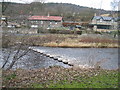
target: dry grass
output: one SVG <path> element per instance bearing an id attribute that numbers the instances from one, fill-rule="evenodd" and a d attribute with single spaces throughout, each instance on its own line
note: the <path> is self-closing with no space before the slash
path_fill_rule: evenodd
<path id="1" fill-rule="evenodd" d="M 96 43 L 85 43 L 81 42 L 77 43 L 68 43 L 64 42 L 57 44 L 59 43 L 53 42 L 49 42 L 51 43 L 46 43 L 42 46 L 46 46 L 49 47 L 47 46 L 52 47 L 65 47 L 78 48 L 91 48 L 89 47 L 96 48 L 115 48 L 119 47 L 118 44 L 110 44 Z"/>
<path id="2" fill-rule="evenodd" d="M 91 47 L 96 48 L 103 48 L 104 47 L 115 48 L 119 47 L 118 42 L 117 40 L 106 39 L 96 38 L 92 38 L 88 37 L 82 38 L 81 37 L 71 38 L 67 37 L 66 39 L 60 42 L 52 41 L 54 42 L 44 43 L 43 46 L 56 47 L 64 47 L 79 48 L 87 48 Z"/>
<path id="3" fill-rule="evenodd" d="M 118 41 L 117 40 L 113 40 L 104 38 L 93 38 L 89 37 L 86 37 L 82 38 L 78 41 L 82 42 L 93 43 L 118 43 Z"/>
<path id="4" fill-rule="evenodd" d="M 25 41 L 25 43 L 31 46 L 43 46 L 58 47 L 68 47 L 77 48 L 81 47 L 84 48 L 93 47 L 97 48 L 101 47 L 100 48 L 104 47 L 113 48 L 119 47 L 118 42 L 118 40 L 107 38 L 103 36 L 99 36 L 101 37 L 90 35 L 92 36 L 86 35 L 87 36 L 81 35 L 72 35 L 56 34 L 49 34 L 45 35 L 31 35 L 31 36 L 29 35 L 24 37 Z M 21 36 L 8 36 L 6 37 L 5 37 L 5 40 L 3 40 L 3 46 L 7 45 L 9 43 L 14 45 L 16 42 L 20 42 L 21 38 L 24 38 Z M 6 38 L 9 38 L 7 40 Z"/>

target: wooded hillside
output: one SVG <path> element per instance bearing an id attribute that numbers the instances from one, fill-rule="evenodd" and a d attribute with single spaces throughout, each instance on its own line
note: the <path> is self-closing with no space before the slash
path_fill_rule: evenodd
<path id="1" fill-rule="evenodd" d="M 100 14 L 110 13 L 110 11 L 108 11 L 97 9 L 85 7 L 73 4 L 65 3 L 44 3 L 36 2 L 38 3 L 34 2 L 29 4 L 13 3 L 7 2 L 8 3 L 3 3 L 2 6 L 3 6 L 3 10 L 2 13 L 7 16 L 15 17 L 21 15 L 48 15 L 49 12 L 49 15 L 62 16 L 63 16 L 64 20 L 68 21 L 72 20 L 73 21 L 89 21 L 95 13 Z"/>

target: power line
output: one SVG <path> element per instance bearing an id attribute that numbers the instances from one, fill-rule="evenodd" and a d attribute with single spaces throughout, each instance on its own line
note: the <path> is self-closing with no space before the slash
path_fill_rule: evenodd
<path id="1" fill-rule="evenodd" d="M 101 10 L 102 6 L 103 0 L 101 0 L 100 7 Z"/>
<path id="2" fill-rule="evenodd" d="M 99 15 L 101 15 L 101 12 L 103 0 L 101 0 L 100 4 L 100 8 Z"/>

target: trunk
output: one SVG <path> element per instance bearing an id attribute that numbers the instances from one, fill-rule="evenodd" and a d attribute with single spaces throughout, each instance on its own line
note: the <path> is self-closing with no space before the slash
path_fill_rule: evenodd
<path id="1" fill-rule="evenodd" d="M 10 57 L 11 51 L 10 51 L 8 56 L 5 62 L 2 67 L 2 70 L 8 62 Z"/>
<path id="2" fill-rule="evenodd" d="M 8 66 L 7 70 L 10 70 L 13 66 L 17 60 L 15 60 L 17 59 L 13 60 L 9 67 Z"/>
<path id="3" fill-rule="evenodd" d="M 2 69 L 3 69 L 7 63 L 9 61 L 7 61 L 3 64 Z"/>

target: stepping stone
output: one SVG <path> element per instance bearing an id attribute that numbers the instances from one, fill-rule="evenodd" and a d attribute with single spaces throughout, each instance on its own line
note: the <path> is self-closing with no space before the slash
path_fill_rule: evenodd
<path id="1" fill-rule="evenodd" d="M 68 62 L 63 62 L 64 64 L 68 64 Z"/>
<path id="2" fill-rule="evenodd" d="M 61 62 L 62 62 L 62 58 L 58 58 L 58 61 Z"/>
<path id="3" fill-rule="evenodd" d="M 51 55 L 48 57 L 53 58 L 54 58 L 54 55 Z"/>
<path id="4" fill-rule="evenodd" d="M 68 62 L 69 67 L 70 66 L 74 66 L 74 64 L 70 62 Z"/>
<path id="5" fill-rule="evenodd" d="M 46 57 L 50 57 L 50 54 L 46 54 Z"/>
<path id="6" fill-rule="evenodd" d="M 67 59 L 63 59 L 62 61 L 64 64 L 68 64 L 68 60 Z"/>
<path id="7" fill-rule="evenodd" d="M 56 57 L 54 57 L 54 60 L 58 60 L 58 58 Z"/>
<path id="8" fill-rule="evenodd" d="M 74 66 L 74 65 L 69 63 L 68 65 L 70 66 Z"/>

